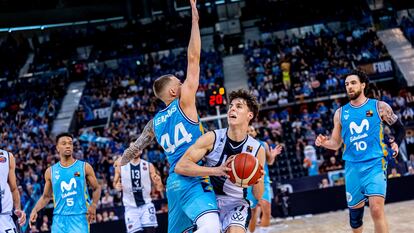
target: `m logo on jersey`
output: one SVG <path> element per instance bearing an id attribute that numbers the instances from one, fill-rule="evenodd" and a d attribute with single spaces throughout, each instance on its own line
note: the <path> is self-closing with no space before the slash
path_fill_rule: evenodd
<path id="1" fill-rule="evenodd" d="M 350 130 L 350 131 L 352 135 L 356 133 L 358 134 L 363 133 L 361 132 L 365 129 L 367 132 L 369 129 L 369 123 L 367 119 L 366 119 L 362 120 L 362 121 L 360 125 L 358 125 L 354 122 L 351 122 L 349 126 Z"/>
<path id="2" fill-rule="evenodd" d="M 65 190 L 67 191 L 71 191 L 72 189 L 72 185 L 75 190 L 77 185 L 75 178 L 71 178 L 69 182 L 69 184 L 64 181 L 61 181 L 61 190 L 62 194 Z"/>

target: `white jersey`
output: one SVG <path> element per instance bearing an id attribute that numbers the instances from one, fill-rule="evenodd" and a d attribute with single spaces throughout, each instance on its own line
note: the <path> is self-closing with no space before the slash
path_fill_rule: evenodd
<path id="1" fill-rule="evenodd" d="M 241 153 L 248 153 L 256 157 L 261 146 L 260 142 L 248 135 L 245 140 L 238 145 L 235 146 L 231 144 L 227 135 L 227 128 L 222 129 L 214 130 L 215 136 L 215 140 L 213 149 L 210 153 L 205 156 L 206 160 L 206 166 L 213 167 L 220 166 L 225 163 L 228 158 L 233 155 Z M 247 194 L 247 189 L 235 185 L 228 179 L 224 177 L 212 176 L 211 175 L 210 179 L 216 195 L 224 195 L 238 199 L 246 198 Z"/>
<path id="2" fill-rule="evenodd" d="M 134 164 L 130 162 L 126 165 L 121 167 L 121 179 L 123 195 L 123 203 L 125 207 L 138 207 L 151 202 L 151 196 L 150 196 L 152 185 L 150 177 L 150 163 L 142 159 L 141 158 L 139 164 Z"/>
<path id="3" fill-rule="evenodd" d="M 13 206 L 13 201 L 12 196 L 8 182 L 9 171 L 10 161 L 9 154 L 7 151 L 3 150 L 0 149 L 0 175 L 1 173 L 0 180 L 0 214 L 11 214 Z"/>

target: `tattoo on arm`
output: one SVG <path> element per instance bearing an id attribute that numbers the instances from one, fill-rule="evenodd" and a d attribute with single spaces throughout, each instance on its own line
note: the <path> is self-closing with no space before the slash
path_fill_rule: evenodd
<path id="1" fill-rule="evenodd" d="M 121 160 L 120 165 L 122 166 L 126 164 L 134 158 L 137 153 L 141 153 L 148 145 L 150 145 L 155 136 L 153 128 L 153 120 L 150 120 L 144 128 L 141 134 L 137 140 L 128 148 L 125 150 Z"/>
<path id="2" fill-rule="evenodd" d="M 392 125 L 398 120 L 398 116 L 394 113 L 391 107 L 387 104 L 383 102 L 382 103 L 380 106 L 380 113 L 383 121 L 385 121 L 388 125 Z"/>

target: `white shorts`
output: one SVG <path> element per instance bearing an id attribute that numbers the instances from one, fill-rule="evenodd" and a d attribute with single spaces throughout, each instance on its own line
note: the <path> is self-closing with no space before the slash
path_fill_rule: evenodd
<path id="1" fill-rule="evenodd" d="M 219 216 L 222 227 L 222 232 L 226 232 L 227 228 L 231 226 L 238 226 L 242 228 L 247 232 L 247 227 L 250 220 L 251 214 L 250 206 L 248 202 L 244 199 L 237 199 L 232 197 L 219 195 L 221 196 L 217 196 L 217 202 L 219 210 Z"/>
<path id="2" fill-rule="evenodd" d="M 5 215 L 0 215 L 0 232 L 3 233 L 13 233 L 17 232 L 17 229 L 13 220 L 11 216 L 7 214 L 3 214 Z"/>
<path id="3" fill-rule="evenodd" d="M 154 207 L 153 203 L 148 203 L 138 207 L 125 207 L 125 220 L 126 228 L 128 233 L 131 233 L 142 230 L 147 227 L 156 227 L 158 226 L 155 207 Z"/>

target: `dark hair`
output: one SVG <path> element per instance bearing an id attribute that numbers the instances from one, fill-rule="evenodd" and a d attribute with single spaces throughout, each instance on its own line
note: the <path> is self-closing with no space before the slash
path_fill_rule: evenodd
<path id="1" fill-rule="evenodd" d="M 232 91 L 229 96 L 230 103 L 235 99 L 239 98 L 245 100 L 248 107 L 251 112 L 253 112 L 253 117 L 249 123 L 249 125 L 251 121 L 253 121 L 258 114 L 259 110 L 259 105 L 256 99 L 256 97 L 251 94 L 247 91 L 242 89 L 240 89 L 236 91 Z"/>
<path id="2" fill-rule="evenodd" d="M 59 139 L 63 137 L 71 137 L 69 138 L 73 139 L 73 135 L 67 132 L 65 132 L 58 134 L 56 137 L 56 144 L 58 144 Z"/>
<path id="3" fill-rule="evenodd" d="M 367 75 L 364 71 L 357 69 L 355 69 L 345 75 L 345 79 L 349 76 L 354 75 L 358 77 L 360 82 L 363 83 L 367 84 L 365 85 L 364 94 L 367 95 L 369 87 L 369 79 Z"/>
<path id="4" fill-rule="evenodd" d="M 161 76 L 154 81 L 153 88 L 154 93 L 156 97 L 160 98 L 160 92 L 161 94 L 167 84 L 170 82 L 172 77 L 174 77 L 174 75 L 170 74 L 165 75 Z"/>

